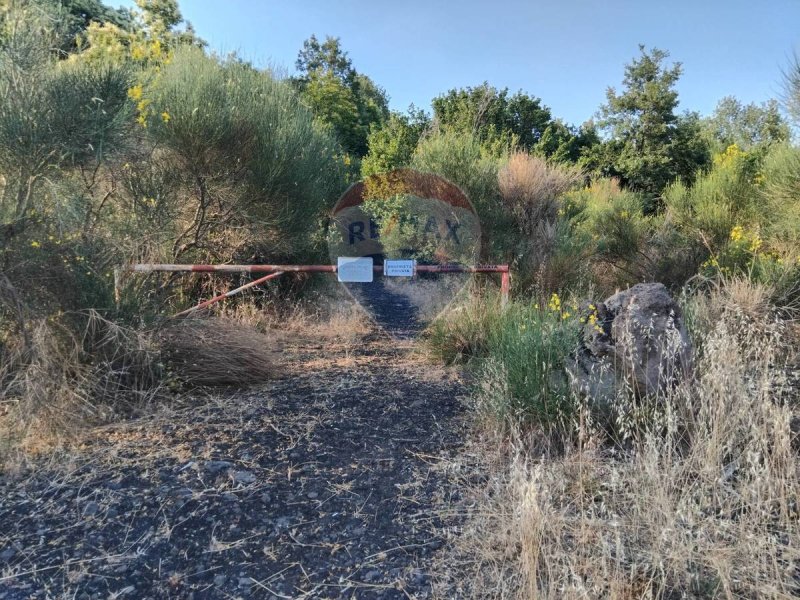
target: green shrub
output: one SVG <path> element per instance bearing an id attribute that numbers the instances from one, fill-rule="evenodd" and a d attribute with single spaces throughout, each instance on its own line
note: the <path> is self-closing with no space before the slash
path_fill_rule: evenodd
<path id="1" fill-rule="evenodd" d="M 759 178 L 762 183 L 766 202 L 761 215 L 768 220 L 766 232 L 770 244 L 784 255 L 794 254 L 795 259 L 800 252 L 800 148 L 784 145 L 776 145 L 771 148 L 765 159 Z"/>
<path id="2" fill-rule="evenodd" d="M 577 305 L 565 306 L 557 294 L 552 294 L 547 305 L 514 301 L 501 310 L 497 299 L 490 296 L 476 299 L 444 316 L 430 327 L 427 341 L 434 355 L 448 363 L 466 362 L 474 372 L 479 383 L 478 396 L 482 409 L 501 421 L 528 421 L 550 425 L 562 422 L 571 415 L 572 402 L 564 369 L 565 362 L 577 343 L 578 328 Z"/>
<path id="3" fill-rule="evenodd" d="M 758 163 L 756 154 L 743 152 L 733 144 L 723 153 L 714 157 L 714 167 L 707 173 L 697 178 L 693 186 L 689 187 L 679 181 L 666 189 L 664 195 L 667 210 L 677 226 L 683 229 L 701 242 L 709 252 L 716 252 L 727 243 L 731 230 L 736 226 L 758 222 L 760 215 L 761 195 L 758 186 Z"/>
<path id="4" fill-rule="evenodd" d="M 465 192 L 480 217 L 482 228 L 482 246 L 481 259 L 485 261 L 497 260 L 506 254 L 506 250 L 513 241 L 509 239 L 508 233 L 511 223 L 508 215 L 503 209 L 499 201 L 498 173 L 501 162 L 500 156 L 488 153 L 473 135 L 448 132 L 436 133 L 422 139 L 418 145 L 412 159 L 411 166 L 418 170 L 437 174 L 457 185 Z"/>
<path id="5" fill-rule="evenodd" d="M 226 256 L 242 255 L 299 260 L 321 250 L 312 246 L 321 218 L 345 187 L 344 166 L 336 140 L 319 127 L 288 84 L 236 60 L 221 61 L 207 56 L 198 48 L 184 48 L 176 51 L 173 59 L 145 90 L 131 90 L 139 105 L 139 118 L 149 135 L 168 151 L 165 157 L 183 177 L 182 219 L 186 223 L 174 245 L 175 254 L 191 252 L 207 255 L 212 237 L 217 261 Z"/>
<path id="6" fill-rule="evenodd" d="M 659 280 L 669 284 L 669 276 L 664 272 L 663 257 L 673 258 L 670 246 L 677 241 L 669 236 L 662 217 L 644 214 L 642 197 L 638 194 L 620 188 L 616 179 L 597 179 L 583 189 L 565 194 L 561 210 L 572 226 L 572 237 L 586 246 L 586 260 L 591 266 L 594 282 L 604 293 L 643 281 Z"/>
<path id="7" fill-rule="evenodd" d="M 477 358 L 486 358 L 488 351 L 488 337 L 490 330 L 496 326 L 500 319 L 501 312 L 499 298 L 495 293 L 482 296 L 475 290 L 468 301 L 446 312 L 431 324 L 426 333 L 426 342 L 433 356 L 447 364 L 467 364 Z"/>
<path id="8" fill-rule="evenodd" d="M 572 404 L 564 368 L 565 362 L 577 343 L 577 307 L 564 308 L 557 294 L 553 294 L 547 306 L 525 304 L 516 302 L 509 305 L 489 330 L 487 336 L 487 360 L 481 367 L 481 377 L 488 382 L 490 377 L 500 375 L 503 379 L 496 385 L 484 389 L 483 399 L 486 405 L 501 418 L 512 418 L 552 425 L 561 422 L 571 414 Z"/>

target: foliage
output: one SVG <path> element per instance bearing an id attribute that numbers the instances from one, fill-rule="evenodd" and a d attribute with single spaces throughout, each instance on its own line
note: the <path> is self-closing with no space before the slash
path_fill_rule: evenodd
<path id="1" fill-rule="evenodd" d="M 388 99 L 384 90 L 378 86 L 368 77 L 356 71 L 346 53 L 341 47 L 339 38 L 328 37 L 321 44 L 313 34 L 304 44 L 295 63 L 300 75 L 291 80 L 315 115 L 332 128 L 345 150 L 357 158 L 363 157 L 368 151 L 367 138 L 372 127 L 381 125 L 389 119 Z"/>
<path id="2" fill-rule="evenodd" d="M 532 150 L 533 153 L 547 158 L 555 162 L 570 164 L 575 164 L 579 162 L 582 155 L 592 147 L 597 145 L 600 141 L 593 123 L 589 121 L 579 128 L 568 126 L 559 120 L 554 120 L 546 127 L 539 140 Z"/>
<path id="3" fill-rule="evenodd" d="M 207 57 L 199 49 L 185 48 L 177 52 L 146 93 L 147 109 L 142 124 L 162 152 L 160 160 L 170 162 L 182 176 L 179 185 L 181 200 L 178 221 L 181 227 L 173 244 L 172 253 L 176 258 L 191 251 L 196 258 L 230 259 L 237 256 L 248 260 L 308 256 L 322 211 L 331 204 L 344 185 L 342 162 L 332 158 L 339 151 L 336 142 L 317 127 L 288 85 L 239 61 L 220 61 Z"/>
<path id="4" fill-rule="evenodd" d="M 440 132 L 423 138 L 418 145 L 412 159 L 411 166 L 421 171 L 434 173 L 441 176 L 457 185 L 464 191 L 480 218 L 482 227 L 481 260 L 488 260 L 492 257 L 502 256 L 504 247 L 508 240 L 502 233 L 508 225 L 508 217 L 498 202 L 499 193 L 497 176 L 501 161 L 499 156 L 491 154 L 484 149 L 476 137 L 468 133 Z"/>
<path id="5" fill-rule="evenodd" d="M 794 122 L 795 126 L 800 125 L 800 56 L 794 54 L 787 69 L 784 72 L 784 100 L 786 107 Z"/>
<path id="6" fill-rule="evenodd" d="M 780 113 L 777 101 L 771 100 L 760 105 L 753 103 L 745 105 L 731 95 L 720 100 L 711 116 L 703 120 L 702 127 L 712 146 L 721 151 L 730 146 L 735 145 L 746 152 L 758 145 L 785 142 L 790 138 L 789 128 Z"/>
<path id="7" fill-rule="evenodd" d="M 668 67 L 663 64 L 669 54 L 659 49 L 646 51 L 644 46 L 640 46 L 641 57 L 625 66 L 624 88 L 619 94 L 613 87 L 607 90 L 607 104 L 601 108 L 599 127 L 609 135 L 608 141 L 597 147 L 587 156 L 586 164 L 606 176 L 618 176 L 624 184 L 651 197 L 658 196 L 666 185 L 678 177 L 687 182 L 692 182 L 696 169 L 704 167 L 708 160 L 707 151 L 701 138 L 697 115 L 690 114 L 680 117 L 674 113 L 678 104 L 678 95 L 674 88 L 681 74 L 680 62 Z"/>
<path id="8" fill-rule="evenodd" d="M 561 424 L 570 417 L 572 406 L 569 396 L 568 382 L 563 375 L 565 363 L 577 344 L 577 305 L 563 306 L 558 294 L 552 294 L 547 306 L 514 303 L 505 310 L 496 327 L 490 330 L 487 343 L 489 359 L 483 367 L 486 371 L 485 381 L 490 381 L 489 374 L 501 374 L 499 390 L 488 384 L 484 389 L 483 401 L 501 418 L 526 421 L 532 420 L 546 425 Z"/>
<path id="9" fill-rule="evenodd" d="M 522 153 L 514 153 L 499 171 L 500 202 L 510 220 L 513 244 L 503 260 L 512 266 L 514 274 L 514 286 L 517 294 L 535 292 L 541 298 L 547 296 L 552 292 L 578 285 L 585 275 L 584 258 L 585 243 L 571 232 L 561 207 L 560 197 L 582 180 L 582 174 L 577 168 L 547 162 L 542 158 Z"/>
<path id="10" fill-rule="evenodd" d="M 668 210 L 678 226 L 689 231 L 696 237 L 712 252 L 716 251 L 726 242 L 731 231 L 735 226 L 757 220 L 759 209 L 759 194 L 757 184 L 758 167 L 755 155 L 744 152 L 733 144 L 714 158 L 714 168 L 699 178 L 691 188 L 682 182 L 676 182 L 665 193 L 665 202 Z"/>
<path id="11" fill-rule="evenodd" d="M 92 63 L 105 62 L 116 64 L 123 62 L 135 64 L 142 68 L 155 69 L 168 60 L 172 51 L 182 45 L 192 45 L 202 48 L 206 43 L 196 35 L 190 23 L 186 23 L 184 29 L 179 29 L 183 19 L 176 0 L 136 0 L 140 11 L 132 11 L 129 15 L 130 19 L 121 25 L 118 19 L 98 20 L 90 20 L 76 38 L 79 52 L 70 57 L 74 60 L 87 61 Z"/>
<path id="12" fill-rule="evenodd" d="M 423 110 L 417 110 L 412 106 L 409 110 L 407 115 L 395 112 L 391 113 L 388 121 L 380 126 L 373 126 L 368 137 L 367 143 L 369 149 L 361 164 L 361 177 L 366 177 L 399 168 L 408 166 L 421 137 L 430 125 L 430 117 Z"/>
<path id="13" fill-rule="evenodd" d="M 561 423 L 570 415 L 571 407 L 567 380 L 563 374 L 563 367 L 570 353 L 576 347 L 578 330 L 577 303 L 564 303 L 555 292 L 545 304 L 514 302 L 501 311 L 495 297 L 477 298 L 442 318 L 432 325 L 428 340 L 433 352 L 448 362 L 468 362 L 482 383 L 478 393 L 482 408 L 495 418 L 510 421 L 531 421 L 549 425 Z"/>
<path id="14" fill-rule="evenodd" d="M 762 185 L 765 198 L 765 205 L 761 212 L 762 216 L 768 217 L 768 233 L 771 244 L 782 249 L 787 254 L 791 251 L 800 252 L 800 148 L 784 144 L 773 147 L 765 157 L 758 178 Z"/>
<path id="15" fill-rule="evenodd" d="M 433 99 L 432 104 L 434 115 L 434 121 L 441 130 L 473 135 L 483 144 L 489 147 L 496 146 L 509 148 L 517 145 L 524 150 L 531 150 L 539 141 L 547 127 L 551 124 L 551 114 L 549 109 L 541 104 L 541 100 L 520 91 L 510 96 L 508 89 L 498 90 L 485 83 L 474 88 L 451 89 L 445 94 Z"/>
<path id="16" fill-rule="evenodd" d="M 781 144 L 772 146 L 766 154 L 757 148 L 746 153 L 734 145 L 714 158 L 714 169 L 699 178 L 693 187 L 688 188 L 678 183 L 669 188 L 666 194 L 668 214 L 678 229 L 698 247 L 704 248 L 704 262 L 699 266 L 703 275 L 715 277 L 744 276 L 771 287 L 775 294 L 772 300 L 787 304 L 795 304 L 800 293 L 800 265 L 798 261 L 798 243 L 800 239 L 800 222 L 797 217 L 800 197 L 800 160 L 797 149 Z"/>
<path id="17" fill-rule="evenodd" d="M 107 242 L 103 238 L 87 239 L 96 223 L 97 213 L 104 200 L 91 193 L 99 170 L 125 151 L 132 111 L 126 94 L 133 77 L 125 65 L 105 65 L 98 68 L 58 61 L 51 49 L 60 34 L 60 29 L 48 29 L 48 23 L 60 24 L 58 11 L 52 15 L 24 2 L 19 9 L 6 14 L 7 23 L 13 23 L 3 38 L 0 50 L 0 93 L 5 99 L 0 108 L 0 173 L 3 179 L 0 191 L 0 267 L 21 289 L 38 309 L 53 308 L 51 303 L 72 308 L 86 307 L 85 301 L 97 301 L 103 294 L 105 269 L 99 264 L 94 268 L 84 264 L 88 255 L 96 255 Z M 25 275 L 33 268 L 42 272 L 43 277 L 31 278 Z"/>
<path id="18" fill-rule="evenodd" d="M 658 401 L 660 409 L 632 432 L 624 449 L 609 448 L 581 410 L 569 427 L 548 437 L 540 428 L 504 428 L 500 439 L 488 438 L 487 478 L 473 487 L 471 499 L 478 498 L 457 539 L 458 555 L 447 557 L 450 563 L 471 561 L 467 577 L 481 587 L 468 597 L 589 598 L 649 598 L 790 597 L 797 594 L 797 579 L 788 565 L 797 563 L 799 540 L 794 501 L 800 490 L 797 438 L 791 425 L 797 418 L 797 407 L 784 372 L 796 352 L 787 325 L 776 322 L 768 307 L 757 301 L 764 295 L 757 289 L 723 288 L 691 298 L 709 326 L 699 332 L 699 354 L 691 383 L 668 390 Z"/>
<path id="19" fill-rule="evenodd" d="M 497 327 L 501 314 L 498 295 L 489 293 L 484 296 L 476 289 L 469 296 L 470 300 L 439 316 L 426 331 L 426 342 L 433 356 L 447 365 L 472 363 L 473 359 L 485 359 L 489 350 L 488 345 L 488 333 Z"/>

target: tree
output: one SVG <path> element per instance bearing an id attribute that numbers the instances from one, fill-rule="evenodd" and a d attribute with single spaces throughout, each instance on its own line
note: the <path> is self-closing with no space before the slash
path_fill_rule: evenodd
<path id="1" fill-rule="evenodd" d="M 412 104 L 407 114 L 392 112 L 389 119 L 383 126 L 373 128 L 368 137 L 368 153 L 364 158 L 361 165 L 361 173 L 363 177 L 406 166 L 410 163 L 412 156 L 420 138 L 424 132 L 430 125 L 430 117 L 425 111 L 416 109 Z"/>
<path id="2" fill-rule="evenodd" d="M 593 122 L 588 122 L 579 128 L 569 126 L 558 120 L 554 120 L 544 131 L 540 139 L 534 148 L 533 153 L 556 162 L 567 163 L 577 163 L 586 149 L 590 148 L 600 142 Z"/>
<path id="3" fill-rule="evenodd" d="M 793 120 L 795 125 L 800 125 L 800 56 L 795 53 L 788 67 L 784 72 L 784 103 L 789 114 Z"/>
<path id="4" fill-rule="evenodd" d="M 360 158 L 368 152 L 367 138 L 372 127 L 381 125 L 389 118 L 388 99 L 385 92 L 368 77 L 357 72 L 347 54 L 341 47 L 340 38 L 327 37 L 321 44 L 313 34 L 304 44 L 298 55 L 296 67 L 300 75 L 291 80 L 301 96 L 319 119 L 331 127 L 346 151 Z"/>
<path id="5" fill-rule="evenodd" d="M 176 0 L 135 0 L 140 11 L 132 11 L 127 15 L 132 19 L 120 25 L 118 19 L 94 19 L 95 13 L 86 13 L 87 24 L 76 36 L 79 53 L 76 57 L 81 61 L 119 63 L 132 61 L 144 67 L 160 66 L 178 46 L 189 45 L 203 48 L 207 43 L 196 35 L 191 23 L 185 22 L 183 29 L 179 28 L 184 22 Z"/>
<path id="6" fill-rule="evenodd" d="M 670 54 L 656 48 L 648 52 L 644 46 L 639 45 L 641 56 L 626 66 L 621 94 L 611 87 L 607 91 L 607 103 L 599 110 L 599 126 L 608 136 L 608 141 L 592 151 L 588 161 L 604 175 L 618 176 L 624 184 L 651 197 L 657 197 L 668 183 L 678 177 L 691 182 L 697 170 L 708 164 L 709 156 L 698 138 L 700 134 L 695 117 L 691 115 L 680 117 L 675 112 L 678 105 L 678 92 L 674 89 L 682 71 L 680 62 L 668 67 L 663 63 Z"/>
<path id="7" fill-rule="evenodd" d="M 485 82 L 481 86 L 456 89 L 452 89 L 445 94 L 436 98 L 432 102 L 435 123 L 444 130 L 475 135 L 483 144 L 504 143 L 508 145 L 517 145 L 526 150 L 530 150 L 537 144 L 546 128 L 551 124 L 551 114 L 549 109 L 541 103 L 540 99 L 519 91 L 510 97 L 508 89 L 498 90 Z"/>
<path id="8" fill-rule="evenodd" d="M 760 104 L 752 103 L 745 105 L 731 95 L 720 100 L 712 116 L 703 121 L 702 128 L 710 143 L 716 146 L 718 151 L 722 151 L 729 146 L 735 144 L 744 151 L 758 145 L 786 141 L 790 135 L 789 128 L 780 113 L 777 101 L 773 100 Z"/>

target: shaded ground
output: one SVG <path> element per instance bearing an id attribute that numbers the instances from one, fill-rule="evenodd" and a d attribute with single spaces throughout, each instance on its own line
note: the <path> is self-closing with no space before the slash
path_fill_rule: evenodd
<path id="1" fill-rule="evenodd" d="M 298 342 L 286 350 L 289 376 L 257 390 L 233 393 L 226 399 L 204 401 L 163 416 L 103 429 L 87 441 L 68 465 L 46 466 L 15 480 L 0 481 L 0 600 L 53 597 L 86 598 L 431 598 L 431 564 L 445 537 L 442 518 L 459 494 L 436 466 L 459 450 L 464 435 L 460 395 L 465 392 L 456 375 L 416 360 L 395 342 L 373 335 L 351 347 Z"/>
<path id="2" fill-rule="evenodd" d="M 425 325 L 419 318 L 419 309 L 406 296 L 393 292 L 386 284 L 386 278 L 378 274 L 372 283 L 344 284 L 362 307 L 394 338 L 404 340 L 410 340 L 423 329 Z"/>

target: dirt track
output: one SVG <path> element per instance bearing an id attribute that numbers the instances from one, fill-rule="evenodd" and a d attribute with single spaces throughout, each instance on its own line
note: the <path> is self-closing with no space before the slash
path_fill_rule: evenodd
<path id="1" fill-rule="evenodd" d="M 387 339 L 373 334 L 355 345 L 333 347 L 308 341 L 286 345 L 288 376 L 253 390 L 231 393 L 226 398 L 200 402 L 168 414 L 96 431 L 69 463 L 43 467 L 21 479 L 0 481 L 0 600 L 23 598 L 432 598 L 433 563 L 452 522 L 443 517 L 458 499 L 457 487 L 449 482 L 442 461 L 457 453 L 464 437 L 462 385 L 456 374 L 426 364 Z"/>

